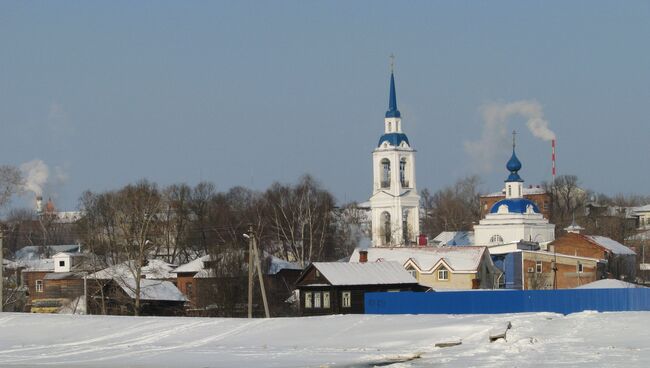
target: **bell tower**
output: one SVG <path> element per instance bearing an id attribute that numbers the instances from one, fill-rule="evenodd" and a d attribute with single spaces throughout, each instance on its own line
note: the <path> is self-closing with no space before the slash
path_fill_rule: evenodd
<path id="1" fill-rule="evenodd" d="M 391 60 L 391 69 L 389 93 L 389 106 L 384 118 L 384 134 L 380 137 L 379 142 L 373 153 L 373 193 L 370 199 L 372 223 L 372 241 L 374 247 L 387 246 L 407 246 L 415 243 L 419 234 L 419 203 L 420 199 L 417 193 L 415 177 L 415 153 L 402 129 L 401 114 L 397 107 L 397 103 L 393 65 Z"/>

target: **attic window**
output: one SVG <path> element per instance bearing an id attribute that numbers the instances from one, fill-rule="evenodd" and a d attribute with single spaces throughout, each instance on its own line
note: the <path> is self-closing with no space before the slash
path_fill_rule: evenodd
<path id="1" fill-rule="evenodd" d="M 315 272 L 315 276 L 317 277 L 321 277 L 321 275 L 319 271 L 317 269 Z"/>
<path id="2" fill-rule="evenodd" d="M 443 267 L 438 270 L 438 280 L 443 281 L 447 281 L 449 278 L 449 271 L 445 268 Z"/>
<path id="3" fill-rule="evenodd" d="M 65 267 L 65 262 L 66 261 L 63 260 L 59 261 L 59 267 Z"/>

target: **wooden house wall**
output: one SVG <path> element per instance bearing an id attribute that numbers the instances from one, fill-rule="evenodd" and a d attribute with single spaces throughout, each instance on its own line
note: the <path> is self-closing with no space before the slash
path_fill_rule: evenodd
<path id="1" fill-rule="evenodd" d="M 44 292 L 42 298 L 62 298 L 73 299 L 83 295 L 84 293 L 84 280 L 80 278 L 70 278 L 68 279 L 60 279 L 56 280 L 50 279 L 44 280 Z"/>

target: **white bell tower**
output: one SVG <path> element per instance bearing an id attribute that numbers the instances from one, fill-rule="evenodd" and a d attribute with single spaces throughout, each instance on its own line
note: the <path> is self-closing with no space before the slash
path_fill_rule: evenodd
<path id="1" fill-rule="evenodd" d="M 420 231 L 419 226 L 419 206 L 420 198 L 417 192 L 415 177 L 415 150 L 411 148 L 407 136 L 402 132 L 401 115 L 397 107 L 393 67 L 391 63 L 389 108 L 385 115 L 384 126 L 384 133 L 380 138 L 377 148 L 373 152 L 373 194 L 370 199 L 372 222 L 372 241 L 374 247 L 387 246 L 406 246 L 415 244 Z"/>

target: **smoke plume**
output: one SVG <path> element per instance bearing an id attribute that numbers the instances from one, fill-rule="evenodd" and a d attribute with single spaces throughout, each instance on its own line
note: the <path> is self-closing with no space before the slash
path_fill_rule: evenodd
<path id="1" fill-rule="evenodd" d="M 43 192 L 43 188 L 47 181 L 49 176 L 49 170 L 47 165 L 41 160 L 36 159 L 19 165 L 23 174 L 25 183 L 23 188 L 27 191 L 33 192 L 37 196 L 42 196 Z"/>
<path id="2" fill-rule="evenodd" d="M 515 117 L 520 117 L 526 119 L 526 124 L 530 132 L 536 137 L 545 141 L 549 141 L 555 139 L 555 133 L 548 128 L 548 121 L 544 120 L 542 107 L 537 101 L 531 100 L 525 100 L 508 103 L 491 103 L 486 105 L 481 108 L 481 112 L 484 122 L 481 138 L 477 141 L 465 142 L 464 145 L 466 151 L 474 161 L 480 171 L 490 171 L 498 153 L 502 151 L 504 146 L 507 146 L 510 138 L 511 129 L 508 128 L 508 121 Z"/>

